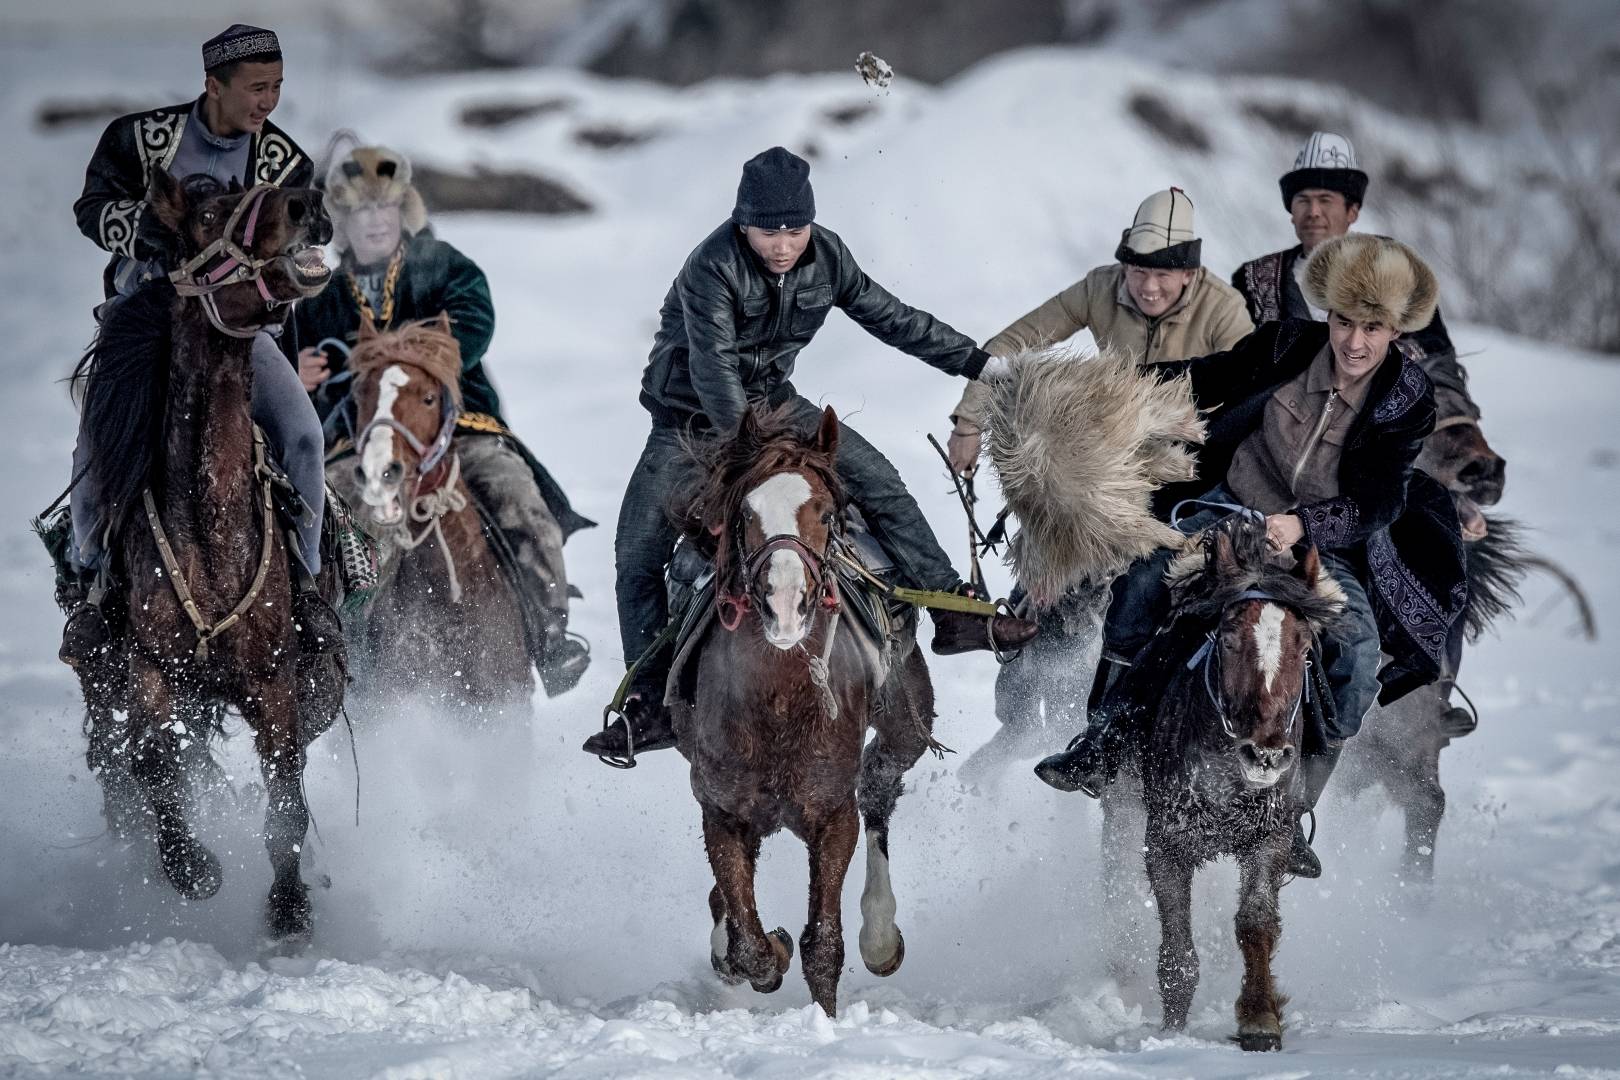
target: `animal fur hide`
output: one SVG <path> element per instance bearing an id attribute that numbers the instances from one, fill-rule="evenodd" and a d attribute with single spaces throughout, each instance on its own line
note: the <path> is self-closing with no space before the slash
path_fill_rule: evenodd
<path id="1" fill-rule="evenodd" d="M 1049 607 L 1070 587 L 1109 580 L 1137 558 L 1163 546 L 1178 546 L 1182 537 L 1154 518 L 1150 510 L 1151 493 L 1163 484 L 1193 479 L 1196 459 L 1186 446 L 1203 441 L 1204 431 L 1185 378 L 1160 382 L 1154 374 L 1140 371 L 1130 353 L 1107 351 L 1092 357 L 1072 350 L 1050 349 L 1012 357 L 1008 376 L 991 381 L 984 415 L 972 419 L 984 429 L 989 457 L 1009 506 L 1021 525 L 1010 546 L 1008 560 L 1037 607 Z"/>

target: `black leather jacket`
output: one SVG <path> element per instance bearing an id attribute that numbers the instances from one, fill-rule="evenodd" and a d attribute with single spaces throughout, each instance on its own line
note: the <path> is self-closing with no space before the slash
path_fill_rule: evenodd
<path id="1" fill-rule="evenodd" d="M 706 428 L 725 436 L 736 431 L 749 404 L 781 404 L 794 392 L 789 381 L 797 356 L 836 306 L 875 337 L 947 373 L 975 379 L 989 357 L 972 340 L 927 313 L 904 304 L 862 271 L 838 235 L 819 225 L 811 225 L 812 239 L 798 265 L 782 275 L 768 273 L 737 227 L 728 220 L 696 247 L 672 284 L 661 309 L 661 323 L 644 373 L 641 400 L 659 422 Z"/>

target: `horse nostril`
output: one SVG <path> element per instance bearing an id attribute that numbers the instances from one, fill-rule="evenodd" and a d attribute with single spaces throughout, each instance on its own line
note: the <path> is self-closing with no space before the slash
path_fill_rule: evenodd
<path id="1" fill-rule="evenodd" d="M 403 473 L 403 467 L 401 462 L 394 460 L 384 469 L 383 478 L 384 482 L 392 484 L 399 481 Z"/>
<path id="2" fill-rule="evenodd" d="M 357 480 L 364 481 L 366 478 L 364 469 L 362 465 L 356 464 L 354 467 L 354 474 Z"/>

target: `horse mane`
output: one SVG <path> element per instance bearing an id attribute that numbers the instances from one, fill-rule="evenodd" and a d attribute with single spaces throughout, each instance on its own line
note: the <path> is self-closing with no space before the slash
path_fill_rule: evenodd
<path id="1" fill-rule="evenodd" d="M 1338 618 L 1345 605 L 1345 593 L 1325 569 L 1320 572 L 1314 588 L 1276 559 L 1268 547 L 1264 522 L 1244 515 L 1234 515 L 1189 538 L 1182 554 L 1173 560 L 1165 575 L 1172 589 L 1172 611 L 1176 618 L 1186 615 L 1207 623 L 1218 619 L 1221 612 L 1245 591 L 1265 592 L 1300 616 L 1318 633 Z M 1218 535 L 1230 539 L 1236 571 L 1223 573 L 1216 565 L 1215 543 Z"/>
<path id="2" fill-rule="evenodd" d="M 429 318 L 362 337 L 350 353 L 347 364 L 357 380 L 368 377 L 395 363 L 407 364 L 419 368 L 444 386 L 457 410 L 462 408 L 463 402 L 460 382 L 462 370 L 460 344 L 438 318 Z"/>
<path id="3" fill-rule="evenodd" d="M 736 436 L 729 440 L 688 435 L 681 440 L 682 452 L 676 463 L 675 476 L 666 503 L 666 511 L 685 539 L 714 561 L 721 586 L 733 585 L 737 569 L 732 548 L 732 523 L 738 519 L 745 496 L 770 476 L 789 471 L 811 472 L 829 492 L 841 511 L 846 501 L 834 460 L 800 432 L 789 407 L 769 410 L 751 407 Z"/>
<path id="4" fill-rule="evenodd" d="M 1524 527 L 1516 520 L 1486 515 L 1488 533 L 1479 540 L 1464 545 L 1468 597 L 1462 614 L 1468 642 L 1476 642 L 1501 617 L 1522 601 L 1519 589 L 1530 568 L 1533 557 L 1523 543 Z"/>
<path id="5" fill-rule="evenodd" d="M 70 390 L 81 406 L 80 436 L 85 440 L 88 461 L 82 481 L 91 485 L 103 508 L 109 528 L 116 534 L 153 476 L 153 463 L 161 457 L 172 355 L 174 285 L 161 277 L 112 305 L 89 347 L 69 376 Z"/>

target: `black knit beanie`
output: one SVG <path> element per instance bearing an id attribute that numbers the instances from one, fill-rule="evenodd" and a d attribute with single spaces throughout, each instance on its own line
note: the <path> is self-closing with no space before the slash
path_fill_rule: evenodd
<path id="1" fill-rule="evenodd" d="M 732 219 L 739 226 L 753 226 L 768 229 L 795 229 L 811 224 L 815 215 L 814 197 L 809 178 L 809 163 L 782 147 L 776 146 L 754 157 L 744 165 Z"/>

